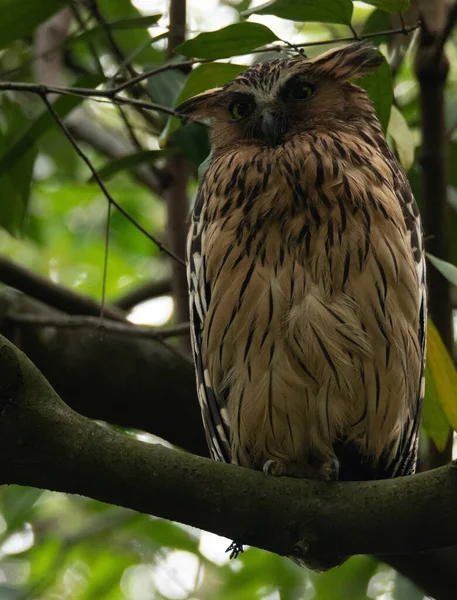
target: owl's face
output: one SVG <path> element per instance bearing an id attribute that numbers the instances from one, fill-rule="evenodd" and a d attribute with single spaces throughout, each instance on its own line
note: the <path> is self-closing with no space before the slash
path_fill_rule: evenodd
<path id="1" fill-rule="evenodd" d="M 191 119 L 209 122 L 211 129 L 213 146 L 217 149 L 243 145 L 277 147 L 304 131 L 317 131 L 323 128 L 328 131 L 342 122 L 359 118 L 363 107 L 372 114 L 373 108 L 362 90 L 348 82 L 349 78 L 362 76 L 380 64 L 383 59 L 373 47 L 357 43 L 330 51 L 313 60 L 299 57 L 282 60 L 278 59 L 257 64 L 249 68 L 225 86 L 204 92 L 185 102 L 176 109 L 179 113 Z"/>

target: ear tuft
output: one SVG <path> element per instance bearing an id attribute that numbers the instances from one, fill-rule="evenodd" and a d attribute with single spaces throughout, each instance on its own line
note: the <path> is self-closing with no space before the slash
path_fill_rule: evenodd
<path id="1" fill-rule="evenodd" d="M 309 61 L 318 70 L 320 75 L 333 77 L 338 79 L 347 80 L 362 77 L 379 66 L 384 61 L 384 57 L 380 54 L 378 49 L 364 42 L 357 42 L 346 46 L 333 49 Z"/>
<path id="2" fill-rule="evenodd" d="M 175 110 L 181 116 L 191 120 L 195 120 L 207 118 L 211 115 L 211 109 L 219 97 L 219 93 L 223 88 L 214 88 L 196 95 L 180 104 Z"/>

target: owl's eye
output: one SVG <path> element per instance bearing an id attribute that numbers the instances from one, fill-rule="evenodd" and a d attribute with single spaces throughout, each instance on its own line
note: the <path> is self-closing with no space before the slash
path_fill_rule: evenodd
<path id="1" fill-rule="evenodd" d="M 310 84 L 305 83 L 301 83 L 293 86 L 289 91 L 289 97 L 295 100 L 305 100 L 309 98 L 313 95 L 314 91 L 314 87 Z"/>
<path id="2" fill-rule="evenodd" d="M 251 102 L 245 101 L 238 101 L 232 103 L 229 108 L 231 114 L 235 120 L 239 120 L 247 116 L 252 110 L 253 106 Z"/>

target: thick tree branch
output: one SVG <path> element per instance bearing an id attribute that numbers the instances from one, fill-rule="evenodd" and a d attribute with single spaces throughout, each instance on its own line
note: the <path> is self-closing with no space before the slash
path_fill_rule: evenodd
<path id="1" fill-rule="evenodd" d="M 0 342 L 0 417 L 1 481 L 78 494 L 191 525 L 280 554 L 308 558 L 313 556 L 342 555 L 365 553 L 387 554 L 423 551 L 452 545 L 457 539 L 457 522 L 454 517 L 457 488 L 457 468 L 452 466 L 397 480 L 334 483 L 284 478 L 265 477 L 262 473 L 230 465 L 225 465 L 157 445 L 142 443 L 101 427 L 69 409 L 25 355 L 3 338 Z M 427 528 L 422 527 L 427 514 Z"/>
<path id="2" fill-rule="evenodd" d="M 171 293 L 171 280 L 167 278 L 151 282 L 130 291 L 121 296 L 117 299 L 114 300 L 114 305 L 124 310 L 128 310 L 146 300 L 169 294 Z"/>
<path id="3" fill-rule="evenodd" d="M 70 314 L 100 316 L 101 312 L 101 305 L 90 298 L 72 291 L 67 288 L 42 277 L 14 263 L 6 258 L 0 256 L 0 282 L 10 286 L 20 291 L 57 309 Z M 118 321 L 125 321 L 125 316 L 123 312 L 115 307 L 106 306 L 104 312 L 104 317 Z"/>
<path id="4" fill-rule="evenodd" d="M 5 318 L 10 312 L 32 314 L 44 318 L 61 318 L 65 316 L 25 296 L 3 292 L 0 296 L 0 332 L 12 340 L 30 357 L 66 403 L 83 415 L 122 426 L 150 432 L 172 443 L 200 455 L 207 456 L 208 452 L 197 401 L 193 366 L 166 346 L 154 340 L 133 338 L 98 327 L 82 329 L 62 329 L 49 327 L 42 329 L 15 323 Z"/>

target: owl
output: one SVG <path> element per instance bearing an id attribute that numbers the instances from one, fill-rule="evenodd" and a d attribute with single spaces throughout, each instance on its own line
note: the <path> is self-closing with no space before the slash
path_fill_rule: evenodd
<path id="1" fill-rule="evenodd" d="M 373 47 L 357 42 L 310 59 L 301 56 L 256 63 L 226 85 L 202 93 L 184 102 L 177 110 L 184 118 L 209 123 L 212 143 L 211 157 L 197 194 L 188 237 L 187 261 L 192 343 L 200 403 L 207 440 L 213 458 L 274 475 L 331 480 L 364 480 L 405 476 L 415 471 L 423 394 L 426 327 L 425 267 L 420 216 L 406 176 L 387 144 L 368 93 L 350 81 L 374 70 L 384 60 Z"/>

